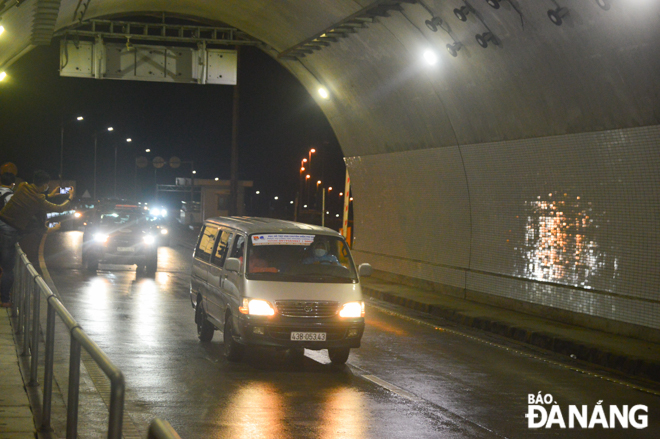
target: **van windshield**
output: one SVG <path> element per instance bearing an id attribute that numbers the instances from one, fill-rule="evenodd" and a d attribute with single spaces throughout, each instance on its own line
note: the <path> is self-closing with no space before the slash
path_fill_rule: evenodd
<path id="1" fill-rule="evenodd" d="M 319 235 L 289 234 L 259 234 L 251 235 L 248 241 L 248 248 L 246 274 L 249 279 L 296 282 L 352 283 L 357 281 L 357 274 L 348 247 L 343 239 L 338 237 Z"/>

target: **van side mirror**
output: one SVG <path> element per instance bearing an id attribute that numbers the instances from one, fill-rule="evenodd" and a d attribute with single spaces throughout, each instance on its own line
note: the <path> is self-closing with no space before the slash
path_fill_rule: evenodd
<path id="1" fill-rule="evenodd" d="M 225 266 L 224 266 L 227 271 L 240 272 L 241 262 L 239 259 L 235 258 L 228 258 L 225 262 Z"/>
<path id="2" fill-rule="evenodd" d="M 364 264 L 360 264 L 358 268 L 358 272 L 361 277 L 367 277 L 372 275 L 373 271 L 373 269 L 371 265 L 367 263 L 362 263 Z"/>

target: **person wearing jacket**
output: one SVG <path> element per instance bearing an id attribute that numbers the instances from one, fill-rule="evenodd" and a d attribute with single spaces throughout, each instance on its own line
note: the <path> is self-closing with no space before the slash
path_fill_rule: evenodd
<path id="1" fill-rule="evenodd" d="M 16 177 L 14 174 L 7 172 L 0 174 L 0 210 L 6 205 L 13 195 L 13 190 L 15 183 Z"/>
<path id="2" fill-rule="evenodd" d="M 27 226 L 32 217 L 43 212 L 60 212 L 68 210 L 70 201 L 73 196 L 73 188 L 69 194 L 69 199 L 62 204 L 54 204 L 48 201 L 46 194 L 50 177 L 46 172 L 40 170 L 35 172 L 32 183 L 20 183 L 10 200 L 0 211 L 0 264 L 3 274 L 0 280 L 0 291 L 1 307 L 6 308 L 11 307 L 11 299 L 10 294 L 14 279 L 14 267 L 16 256 L 15 245 L 21 235 L 27 231 Z M 56 188 L 50 195 L 58 194 L 60 188 Z"/>

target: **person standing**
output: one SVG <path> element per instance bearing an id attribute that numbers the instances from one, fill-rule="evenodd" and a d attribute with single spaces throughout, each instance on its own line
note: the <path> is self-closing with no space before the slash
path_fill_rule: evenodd
<path id="1" fill-rule="evenodd" d="M 9 200 L 13 195 L 13 190 L 15 183 L 16 177 L 14 174 L 7 172 L 0 174 L 0 210 L 6 205 Z"/>
<path id="2" fill-rule="evenodd" d="M 16 257 L 16 250 L 15 246 L 21 235 L 27 232 L 28 223 L 32 217 L 42 212 L 60 212 L 68 210 L 70 202 L 73 196 L 73 187 L 69 195 L 69 199 L 62 204 L 54 204 L 48 201 L 46 197 L 50 177 L 46 172 L 39 170 L 34 173 L 32 183 L 20 183 L 10 201 L 0 210 L 0 267 L 3 273 L 0 284 L 1 307 L 6 308 L 11 307 L 11 290 L 14 279 L 14 268 Z M 56 195 L 59 191 L 58 187 L 49 195 Z"/>

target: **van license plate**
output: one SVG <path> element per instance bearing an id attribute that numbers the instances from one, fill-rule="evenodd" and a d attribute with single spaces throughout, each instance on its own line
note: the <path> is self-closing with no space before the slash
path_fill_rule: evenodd
<path id="1" fill-rule="evenodd" d="M 326 341 L 326 333 L 306 332 L 291 332 L 291 341 Z"/>
<path id="2" fill-rule="evenodd" d="M 132 247 L 117 247 L 117 251 L 122 252 L 133 252 L 134 250 L 134 248 Z"/>

